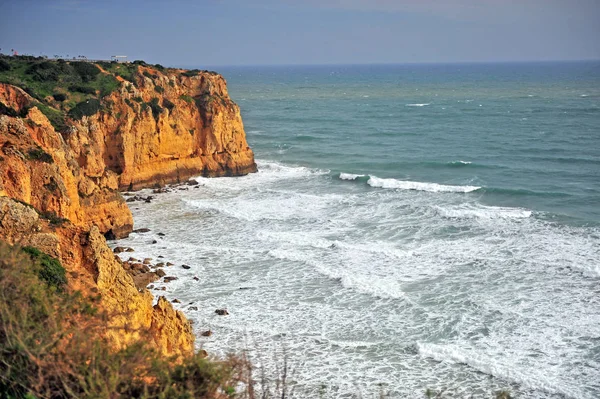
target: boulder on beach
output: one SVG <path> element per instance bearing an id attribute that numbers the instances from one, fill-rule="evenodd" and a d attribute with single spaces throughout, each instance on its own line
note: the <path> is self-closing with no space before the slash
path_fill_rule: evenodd
<path id="1" fill-rule="evenodd" d="M 228 311 L 225 309 L 216 309 L 215 312 L 216 314 L 221 316 L 228 315 L 229 315 Z"/>

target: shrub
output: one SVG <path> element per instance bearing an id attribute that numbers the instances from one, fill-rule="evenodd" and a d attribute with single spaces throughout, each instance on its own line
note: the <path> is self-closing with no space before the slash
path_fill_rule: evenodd
<path id="1" fill-rule="evenodd" d="M 75 71 L 81 78 L 84 83 L 93 81 L 96 77 L 101 71 L 97 66 L 91 63 L 85 62 L 75 62 L 71 64 L 71 65 Z"/>
<path id="2" fill-rule="evenodd" d="M 69 87 L 69 90 L 72 91 L 81 93 L 86 94 L 91 94 L 95 95 L 96 94 L 96 90 L 94 88 L 87 86 L 77 85 L 73 85 Z"/>
<path id="3" fill-rule="evenodd" d="M 27 246 L 22 248 L 22 251 L 29 255 L 31 259 L 39 263 L 40 267 L 38 273 L 39 278 L 44 281 L 50 286 L 52 286 L 61 291 L 67 283 L 66 273 L 64 268 L 59 261 L 36 248 Z"/>
<path id="4" fill-rule="evenodd" d="M 50 224 L 55 226 L 59 226 L 69 221 L 68 219 L 62 218 L 58 216 L 53 212 L 49 211 L 44 212 L 38 211 L 38 213 L 43 219 L 48 220 Z"/>
<path id="5" fill-rule="evenodd" d="M 179 98 L 184 101 L 188 103 L 193 103 L 194 101 L 194 100 L 191 96 L 187 95 L 181 95 Z"/>
<path id="6" fill-rule="evenodd" d="M 69 111 L 69 116 L 73 119 L 79 120 L 84 116 L 91 116 L 97 113 L 101 108 L 100 101 L 92 98 L 82 102 L 78 103 L 74 108 Z"/>
<path id="7" fill-rule="evenodd" d="M 69 397 L 92 398 L 205 398 L 222 397 L 224 391 L 233 397 L 236 388 L 248 380 L 249 363 L 244 359 L 229 358 L 219 362 L 203 358 L 200 354 L 183 357 L 180 361 L 162 356 L 147 344 L 151 339 L 147 331 L 135 331 L 140 337 L 139 341 L 121 349 L 115 349 L 103 336 L 107 330 L 107 320 L 112 316 L 96 309 L 97 297 L 86 297 L 80 293 L 56 289 L 66 284 L 65 272 L 59 262 L 35 248 L 17 249 L 0 242 L 0 359 L 0 397 L 5 398 L 65 398 Z M 245 397 L 252 399 L 254 394 L 250 390 Z"/>
<path id="8" fill-rule="evenodd" d="M 11 69 L 11 65 L 7 61 L 0 59 L 0 72 L 8 71 Z"/>
<path id="9" fill-rule="evenodd" d="M 143 102 L 143 98 L 139 96 L 137 96 L 133 98 L 133 100 L 139 103 L 142 103 Z"/>
<path id="10" fill-rule="evenodd" d="M 174 110 L 175 104 L 171 102 L 171 101 L 166 98 L 164 98 L 162 102 L 163 107 L 167 108 L 170 111 Z"/>
<path id="11" fill-rule="evenodd" d="M 140 65 L 144 66 L 147 65 L 145 61 L 141 60 L 136 60 L 131 63 L 135 65 Z"/>
<path id="12" fill-rule="evenodd" d="M 58 81 L 61 74 L 66 73 L 72 72 L 68 67 L 68 65 L 47 61 L 37 62 L 28 67 L 25 73 L 31 76 L 32 79 L 39 82 Z"/>
<path id="13" fill-rule="evenodd" d="M 144 71 L 143 74 L 146 77 L 152 79 L 157 79 L 158 77 L 157 75 L 149 73 L 148 71 Z"/>
<path id="14" fill-rule="evenodd" d="M 158 98 L 152 98 L 152 99 L 148 105 L 149 105 L 152 110 L 152 113 L 155 119 L 157 120 L 161 112 L 162 113 L 163 112 L 163 108 L 157 103 L 159 102 Z"/>
<path id="15" fill-rule="evenodd" d="M 47 153 L 42 149 L 39 147 L 31 149 L 30 149 L 27 154 L 27 159 L 32 160 L 34 160 L 46 163 L 52 164 L 54 161 L 51 155 Z"/>
<path id="16" fill-rule="evenodd" d="M 156 92 L 161 94 L 164 93 L 164 88 L 160 86 L 155 86 L 154 89 Z"/>
<path id="17" fill-rule="evenodd" d="M 0 115 L 7 115 L 11 117 L 15 117 L 19 116 L 18 112 L 14 109 L 11 107 L 7 106 L 2 102 L 0 102 Z"/>
<path id="18" fill-rule="evenodd" d="M 197 76 L 201 71 L 197 69 L 193 69 L 181 73 L 182 76 L 190 77 Z"/>
<path id="19" fill-rule="evenodd" d="M 55 99 L 54 100 L 61 102 L 65 101 L 67 98 L 66 94 L 62 93 L 56 93 L 51 96 Z"/>
<path id="20" fill-rule="evenodd" d="M 121 83 L 112 75 L 104 75 L 99 79 L 100 93 L 100 97 L 104 97 L 108 95 L 118 89 Z"/>

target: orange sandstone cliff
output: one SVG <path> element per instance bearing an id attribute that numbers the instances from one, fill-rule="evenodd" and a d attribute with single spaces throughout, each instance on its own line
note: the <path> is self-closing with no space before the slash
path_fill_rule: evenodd
<path id="1" fill-rule="evenodd" d="M 99 178 L 108 170 L 119 174 L 119 189 L 129 190 L 183 181 L 192 176 L 237 176 L 257 171 L 253 153 L 247 144 L 239 107 L 229 98 L 224 77 L 213 72 L 199 71 L 195 76 L 187 76 L 179 70 L 163 72 L 148 66 L 139 66 L 135 82 L 123 81 L 119 89 L 105 98 L 106 109 L 72 124 L 65 137 L 86 176 Z"/>
<path id="2" fill-rule="evenodd" d="M 187 180 L 191 175 L 230 176 L 246 174 L 256 170 L 253 154 L 247 144 L 239 109 L 228 97 L 225 80 L 221 76 L 210 72 L 184 73 L 180 70 L 160 71 L 147 66 L 139 66 L 131 82 L 117 76 L 118 88 L 100 99 L 98 109 L 77 118 L 70 113 L 59 133 L 47 115 L 66 111 L 50 97 L 41 102 L 14 85 L 0 83 L 0 239 L 12 244 L 34 246 L 59 259 L 68 272 L 70 289 L 101 296 L 101 306 L 111 315 L 106 335 L 119 347 L 135 340 L 149 331 L 157 348 L 164 354 L 184 354 L 193 351 L 194 338 L 189 322 L 162 297 L 155 306 L 149 290 L 136 288 L 133 279 L 107 245 L 105 237 L 125 237 L 133 228 L 133 218 L 118 189 L 136 189 Z"/>

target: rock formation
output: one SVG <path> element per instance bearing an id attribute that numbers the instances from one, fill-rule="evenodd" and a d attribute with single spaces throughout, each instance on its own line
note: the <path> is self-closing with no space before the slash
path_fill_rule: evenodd
<path id="1" fill-rule="evenodd" d="M 193 175 L 226 176 L 246 174 L 256 170 L 252 152 L 246 142 L 239 109 L 229 98 L 225 81 L 220 75 L 210 72 L 157 69 L 143 64 L 131 68 L 134 72 L 127 80 L 101 68 L 101 73 L 118 83 L 116 89 L 104 95 L 99 91 L 70 109 L 56 100 L 59 96 L 41 98 L 37 93 L 0 82 L 0 239 L 12 244 L 33 246 L 60 260 L 68 273 L 70 289 L 101 297 L 102 308 L 110 315 L 106 336 L 118 347 L 133 341 L 145 332 L 149 332 L 157 348 L 165 354 L 182 354 L 192 352 L 194 339 L 189 322 L 162 297 L 155 306 L 149 290 L 136 288 L 133 279 L 107 245 L 105 238 L 126 237 L 133 228 L 132 215 L 118 189 L 136 189 L 186 180 Z M 69 92 L 62 97 L 82 100 L 81 94 Z M 70 111 L 84 109 L 80 114 Z"/>

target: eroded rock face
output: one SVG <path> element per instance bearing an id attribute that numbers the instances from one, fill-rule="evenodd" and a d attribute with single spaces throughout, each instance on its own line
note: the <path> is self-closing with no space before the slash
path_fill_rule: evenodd
<path id="1" fill-rule="evenodd" d="M 159 305 L 153 306 L 153 298 L 149 291 L 136 288 L 133 279 L 123 268 L 108 246 L 98 227 L 94 226 L 88 232 L 68 222 L 56 227 L 48 221 L 41 218 L 33 208 L 6 197 L 0 197 L 0 238 L 12 245 L 33 246 L 60 260 L 67 272 L 69 287 L 87 295 L 100 296 L 101 308 L 108 316 L 105 335 L 117 349 L 139 339 L 150 337 L 156 348 L 166 355 L 186 355 L 192 353 L 194 338 L 189 321 L 181 313 L 174 310 L 168 301 L 159 301 Z"/>
<path id="2" fill-rule="evenodd" d="M 70 288 L 91 295 L 99 295 L 102 308 L 109 316 L 106 334 L 118 348 L 149 334 L 158 349 L 167 356 L 193 352 L 194 338 L 189 322 L 162 297 L 154 307 L 152 295 L 145 289 L 137 287 L 133 279 L 106 244 L 105 237 L 118 238 L 126 236 L 133 228 L 132 216 L 118 189 L 135 189 L 184 181 L 193 175 L 216 176 L 242 175 L 256 171 L 253 154 L 247 144 L 239 108 L 229 97 L 223 77 L 211 72 L 186 73 L 180 70 L 160 71 L 140 65 L 132 83 L 119 78 L 120 88 L 102 99 L 100 111 L 79 120 L 66 119 L 66 130 L 57 133 L 50 121 L 38 108 L 34 99 L 17 87 L 0 83 L 0 212 L 0 239 L 12 244 L 32 245 L 59 259 L 68 272 Z"/>
<path id="3" fill-rule="evenodd" d="M 46 117 L 34 106 L 28 109 L 34 100 L 21 90 L 9 90 L 6 84 L 0 84 L 0 101 L 13 108 L 20 107 L 21 112 L 26 112 L 23 117 L 13 117 L 6 115 L 0 115 L 0 196 L 7 196 L 29 204 L 41 212 L 59 218 L 67 219 L 77 226 L 88 229 L 95 225 L 104 233 L 112 231 L 115 237 L 125 237 L 132 230 L 133 220 L 131 213 L 118 190 L 118 178 L 114 172 L 106 169 L 100 176 L 92 177 L 85 175 L 74 158 L 71 150 L 66 144 L 60 134 L 56 132 Z M 11 96 L 2 98 L 3 93 Z"/>
<path id="4" fill-rule="evenodd" d="M 193 176 L 231 176 L 242 175 L 256 171 L 253 153 L 247 143 L 239 108 L 229 97 L 224 78 L 218 74 L 200 71 L 196 76 L 186 76 L 177 70 L 163 72 L 147 67 L 140 67 L 135 85 L 124 81 L 120 89 L 102 100 L 108 105 L 107 109 L 75 122 L 68 133 L 64 134 L 65 139 L 74 152 L 75 157 L 87 176 L 100 177 L 107 169 L 119 175 L 118 184 L 121 190 L 131 190 L 184 181 Z"/>

